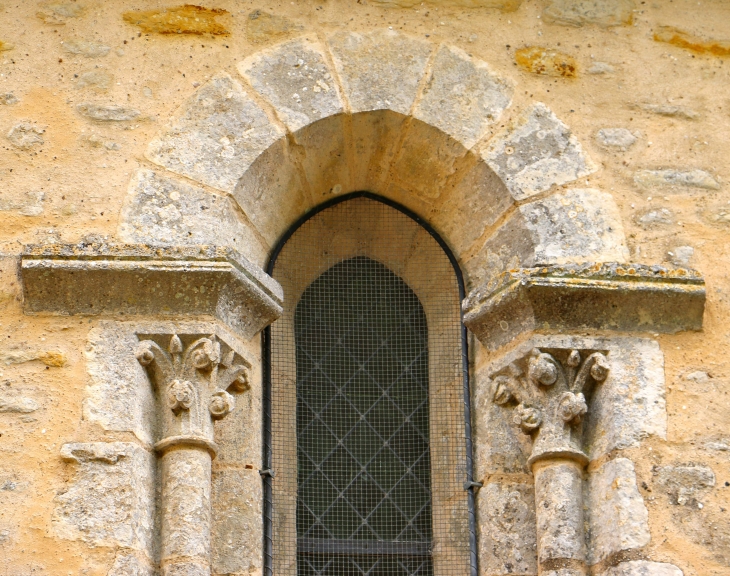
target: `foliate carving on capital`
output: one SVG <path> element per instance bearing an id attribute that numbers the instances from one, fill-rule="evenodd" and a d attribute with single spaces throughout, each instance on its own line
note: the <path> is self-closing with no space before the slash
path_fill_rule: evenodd
<path id="1" fill-rule="evenodd" d="M 160 437 L 156 447 L 162 450 L 174 445 L 187 444 L 206 447 L 214 454 L 216 449 L 213 440 L 213 421 L 222 419 L 235 408 L 234 393 L 242 393 L 249 389 L 249 363 L 214 335 L 155 335 L 140 342 L 135 352 L 138 361 L 145 367 L 158 394 L 162 411 Z"/>
<path id="2" fill-rule="evenodd" d="M 590 394 L 594 385 L 604 381 L 608 375 L 609 365 L 606 355 L 602 351 L 570 350 L 559 349 L 543 350 L 535 348 L 527 355 L 492 375 L 492 399 L 494 403 L 513 410 L 513 421 L 521 427 L 522 431 L 533 436 L 533 447 L 529 462 L 556 457 L 566 457 L 585 463 L 587 458 L 582 449 L 583 420 L 588 410 L 586 395 Z"/>

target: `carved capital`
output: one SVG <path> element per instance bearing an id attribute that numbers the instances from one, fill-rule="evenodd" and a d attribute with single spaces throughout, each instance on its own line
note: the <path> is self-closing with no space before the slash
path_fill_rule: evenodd
<path id="1" fill-rule="evenodd" d="M 249 389 L 249 363 L 214 335 L 206 336 L 191 334 L 185 335 L 169 334 L 152 336 L 140 342 L 135 353 L 140 364 L 145 367 L 158 395 L 161 417 L 160 439 L 156 444 L 157 451 L 163 452 L 173 446 L 204 447 L 214 456 L 217 450 L 213 435 L 213 421 L 222 419 L 235 408 L 234 393 L 242 393 Z"/>
<path id="2" fill-rule="evenodd" d="M 513 421 L 526 433 L 533 437 L 532 453 L 528 461 L 530 465 L 539 460 L 556 457 L 573 459 L 585 464 L 588 460 L 582 449 L 583 419 L 588 410 L 586 396 L 590 396 L 594 385 L 605 380 L 609 371 L 608 360 L 603 352 L 587 350 L 542 350 L 535 348 L 527 355 L 491 376 L 493 402 L 514 411 Z"/>

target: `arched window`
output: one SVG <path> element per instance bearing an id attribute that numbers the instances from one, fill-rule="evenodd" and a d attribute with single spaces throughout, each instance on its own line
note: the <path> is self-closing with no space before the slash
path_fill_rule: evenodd
<path id="1" fill-rule="evenodd" d="M 268 573 L 287 576 L 426 575 L 469 574 L 473 566 L 473 503 L 464 485 L 471 480 L 468 427 L 465 418 L 465 354 L 459 308 L 461 293 L 458 272 L 436 236 L 404 211 L 370 195 L 357 194 L 325 206 L 296 225 L 275 253 L 269 271 L 284 289 L 285 312 L 266 335 L 267 371 L 267 426 L 264 460 L 274 475 L 266 478 L 265 493 Z"/>

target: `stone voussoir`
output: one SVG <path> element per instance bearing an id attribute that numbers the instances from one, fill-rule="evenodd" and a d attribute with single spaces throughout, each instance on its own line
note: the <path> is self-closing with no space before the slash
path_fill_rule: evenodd
<path id="1" fill-rule="evenodd" d="M 646 331 L 672 333 L 682 330 L 699 330 L 702 326 L 705 298 L 705 284 L 700 274 L 692 270 L 680 269 L 672 270 L 657 266 L 609 263 L 590 263 L 569 265 L 514 269 L 501 274 L 470 293 L 463 303 L 464 323 L 488 349 L 495 349 L 512 340 L 522 333 L 539 329 L 591 329 L 629 331 Z"/>
<path id="2" fill-rule="evenodd" d="M 558 185 L 563 185 L 589 175 L 598 169 L 583 150 L 579 142 L 566 125 L 544 104 L 536 103 L 519 117 L 515 123 L 493 139 L 482 152 L 482 157 L 497 174 L 501 176 L 515 200 L 520 201 Z"/>
<path id="3" fill-rule="evenodd" d="M 266 113 L 243 89 L 240 83 L 223 72 L 207 82 L 184 103 L 165 129 L 149 144 L 146 155 L 149 160 L 176 173 L 227 192 L 232 192 L 237 182 L 256 158 L 284 134 L 282 129 L 270 121 Z"/>
<path id="4" fill-rule="evenodd" d="M 21 259 L 21 271 L 25 308 L 28 313 L 85 314 L 160 314 L 164 315 L 207 314 L 215 316 L 245 338 L 250 338 L 280 315 L 283 295 L 280 286 L 260 269 L 231 248 L 210 246 L 169 247 L 127 244 L 28 245 Z"/>
<path id="5" fill-rule="evenodd" d="M 511 104 L 513 89 L 511 83 L 495 74 L 485 62 L 471 58 L 465 51 L 452 46 L 442 45 L 435 56 L 430 76 L 427 81 L 420 99 L 414 111 L 414 117 L 440 129 L 468 149 L 472 148 L 484 135 L 489 127 L 497 122 L 506 108 Z"/>
<path id="6" fill-rule="evenodd" d="M 342 112 L 344 108 L 332 71 L 327 63 L 321 47 L 307 38 L 301 37 L 255 54 L 238 64 L 238 70 L 250 83 L 253 88 L 274 107 L 281 120 L 290 131 L 294 132 L 316 121 Z"/>
<path id="7" fill-rule="evenodd" d="M 434 47 L 428 42 L 390 30 L 381 30 L 366 33 L 340 32 L 329 37 L 328 42 L 339 77 L 353 113 L 385 109 L 404 114 L 408 114 L 416 97 L 419 84 L 425 72 L 428 59 Z"/>

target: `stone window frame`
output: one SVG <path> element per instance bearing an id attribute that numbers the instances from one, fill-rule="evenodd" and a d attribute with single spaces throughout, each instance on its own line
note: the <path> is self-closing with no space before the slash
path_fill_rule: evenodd
<path id="1" fill-rule="evenodd" d="M 353 221 L 328 222 L 321 226 L 343 243 L 335 248 L 335 260 L 343 261 L 354 256 L 368 256 L 383 264 L 410 286 L 423 306 L 429 324 L 429 351 L 434 352 L 444 345 L 432 336 L 450 330 L 454 349 L 452 355 L 429 353 L 430 402 L 450 403 L 448 421 L 443 423 L 444 411 L 431 409 L 431 441 L 433 517 L 451 518 L 461 516 L 461 539 L 447 533 L 446 525 L 434 526 L 434 575 L 450 573 L 461 560 L 463 573 L 477 574 L 476 552 L 475 483 L 473 482 L 468 347 L 466 328 L 460 320 L 460 303 L 465 294 L 463 277 L 453 254 L 441 237 L 421 218 L 396 202 L 368 192 L 354 192 L 322 204 L 296 222 L 282 238 L 273 252 L 266 271 L 282 285 L 285 302 L 291 302 L 276 323 L 266 328 L 264 334 L 264 352 L 266 371 L 264 375 L 264 490 L 265 506 L 264 555 L 268 564 L 264 573 L 296 575 L 296 560 L 290 556 L 296 551 L 295 501 L 285 496 L 297 493 L 297 469 L 281 469 L 282 462 L 296 463 L 296 454 L 277 459 L 279 468 L 274 470 L 272 451 L 276 447 L 296 446 L 295 425 L 272 421 L 272 407 L 274 403 L 294 407 L 295 387 L 277 389 L 275 382 L 296 382 L 296 373 L 278 373 L 271 360 L 276 342 L 273 332 L 279 332 L 278 337 L 293 341 L 294 310 L 303 290 L 327 269 L 316 265 L 300 283 L 288 285 L 286 269 L 286 249 L 293 240 L 301 245 L 318 236 L 318 228 L 307 230 L 305 238 L 294 238 L 305 222 L 312 221 L 331 207 L 347 203 Z M 399 228 L 400 236 L 386 238 L 365 250 L 357 240 L 359 234 L 366 237 L 377 233 L 377 226 L 353 233 L 353 223 L 364 221 L 377 223 L 378 217 L 368 218 L 379 209 L 397 211 L 404 225 Z M 443 257 L 437 262 L 430 260 L 427 267 L 415 257 L 420 266 L 406 265 L 406 247 L 417 247 L 425 242 L 432 244 L 430 254 L 436 249 Z M 454 286 L 452 309 L 445 311 L 438 306 L 444 302 L 435 297 L 433 290 L 450 283 Z M 442 386 L 449 361 L 455 357 L 460 366 L 456 389 Z M 278 529 L 279 534 L 286 534 L 285 544 L 275 551 L 272 547 Z M 453 495 L 456 486 L 464 495 L 460 502 Z M 440 446 L 446 436 L 452 440 L 447 449 Z M 441 462 L 437 469 L 450 471 L 446 473 L 434 473 L 435 462 Z M 283 270 L 276 274 L 277 264 L 283 264 Z M 293 355 L 294 346 L 290 344 L 287 349 Z M 296 365 L 293 358 L 288 366 Z"/>

